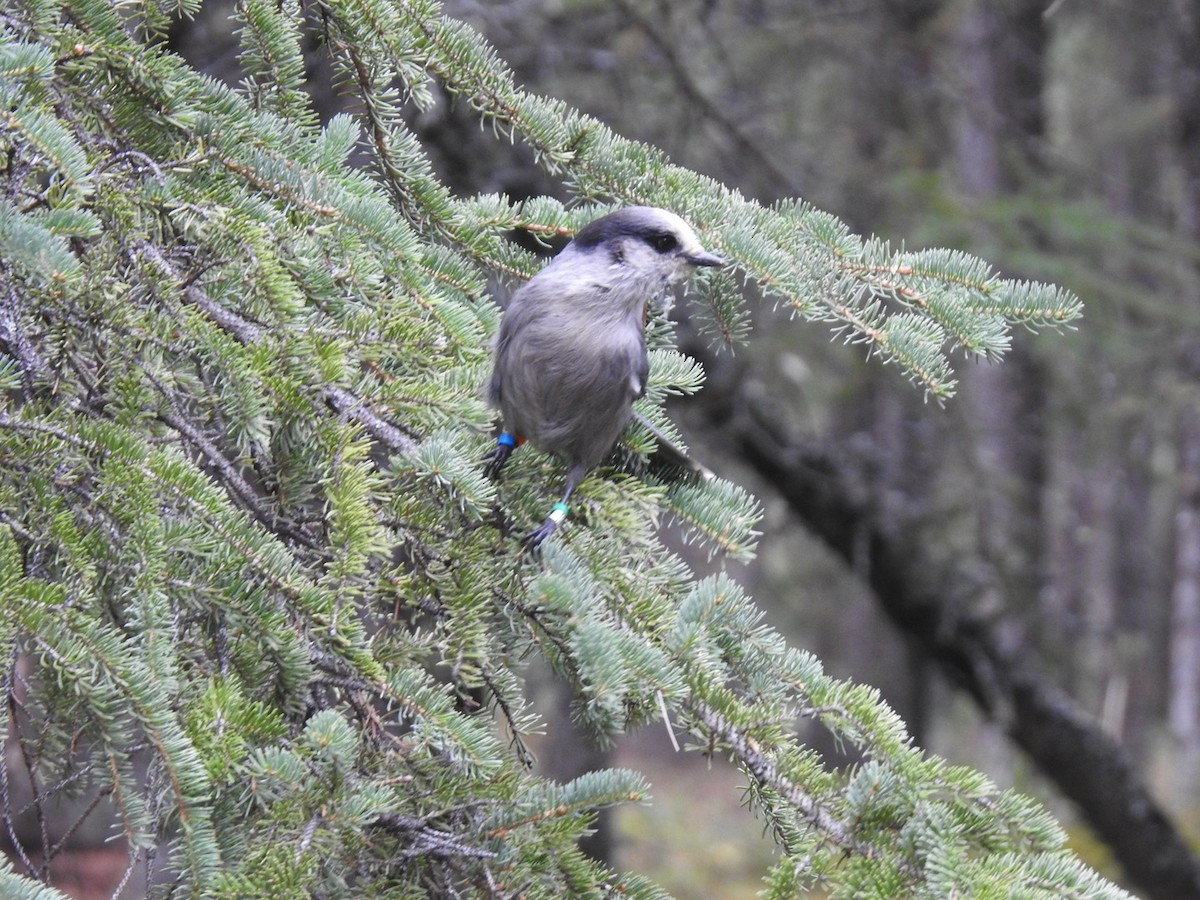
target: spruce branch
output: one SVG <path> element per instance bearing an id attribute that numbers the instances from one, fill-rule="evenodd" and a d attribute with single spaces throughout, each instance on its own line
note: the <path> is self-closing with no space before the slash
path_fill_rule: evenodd
<path id="1" fill-rule="evenodd" d="M 432 827 L 428 821 L 393 813 L 382 816 L 377 820 L 377 826 L 387 830 L 407 844 L 401 851 L 403 858 L 426 857 L 442 861 L 458 857 L 481 859 L 494 859 L 497 855 L 495 851 L 472 845 L 468 838 Z"/>
<path id="2" fill-rule="evenodd" d="M 325 397 L 331 408 L 340 415 L 345 416 L 361 425 L 377 440 L 391 451 L 406 454 L 414 452 L 417 446 L 414 438 L 404 433 L 402 429 L 390 423 L 372 411 L 363 399 L 338 386 L 325 386 Z"/>
<path id="3" fill-rule="evenodd" d="M 265 336 L 265 328 L 216 302 L 181 272 L 165 256 L 160 248 L 146 241 L 135 243 L 134 251 L 143 256 L 171 283 L 181 286 L 184 300 L 202 311 L 218 325 L 245 345 L 258 344 Z"/>
<path id="4" fill-rule="evenodd" d="M 706 738 L 729 749 L 761 786 L 775 792 L 816 828 L 836 847 L 851 850 L 869 859 L 888 859 L 888 854 L 858 839 L 849 824 L 838 820 L 812 796 L 795 783 L 781 774 L 767 751 L 754 740 L 703 700 L 693 697 L 684 703 L 684 708 L 695 716 L 704 727 Z M 910 875 L 914 874 L 910 867 L 902 865 L 902 869 Z"/>
<path id="5" fill-rule="evenodd" d="M 315 550 L 319 545 L 312 537 L 297 530 L 286 527 L 280 517 L 264 503 L 264 497 L 247 482 L 223 453 L 186 418 L 176 410 L 164 410 L 159 413 L 159 419 L 184 437 L 219 475 L 220 480 L 250 513 L 270 531 L 283 533 L 297 543 Z M 170 393 L 147 372 L 147 377 L 170 402 Z"/>
<path id="6" fill-rule="evenodd" d="M 325 399 L 333 410 L 359 423 L 374 437 L 394 452 L 411 453 L 416 447 L 414 440 L 397 427 L 374 413 L 364 401 L 342 387 L 330 385 L 325 387 Z M 187 285 L 183 290 L 184 299 L 201 310 L 240 342 L 247 345 L 260 343 L 267 333 L 263 328 L 214 301 L 206 292 L 193 285 Z M 144 242 L 139 245 L 139 250 L 151 260 L 165 276 L 176 282 L 182 282 L 181 273 L 164 257 L 158 248 Z M 238 490 L 238 494 L 251 505 L 256 516 L 269 527 L 274 527 L 275 520 L 263 509 L 254 507 L 254 492 L 245 485 L 245 491 Z M 176 415 L 169 424 L 182 432 L 187 423 Z M 210 458 L 224 472 L 231 466 L 227 461 L 222 463 Z M 206 452 L 216 453 L 215 448 L 207 447 Z"/>

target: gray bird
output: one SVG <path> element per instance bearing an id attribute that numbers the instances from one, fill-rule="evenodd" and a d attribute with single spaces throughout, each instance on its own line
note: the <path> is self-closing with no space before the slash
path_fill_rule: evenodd
<path id="1" fill-rule="evenodd" d="M 689 225 L 675 213 L 652 207 L 630 207 L 608 214 L 586 225 L 563 251 L 513 295 L 504 314 L 495 351 L 494 368 L 488 387 L 488 400 L 502 411 L 503 430 L 494 449 L 487 456 L 486 475 L 496 478 L 514 449 L 526 440 L 539 449 L 560 456 L 568 466 L 564 493 L 543 523 L 523 540 L 528 549 L 538 547 L 567 515 L 569 497 L 588 472 L 604 459 L 631 418 L 633 401 L 645 394 L 649 365 L 644 334 L 647 305 L 700 266 L 722 266 L 725 260 L 705 250 Z"/>

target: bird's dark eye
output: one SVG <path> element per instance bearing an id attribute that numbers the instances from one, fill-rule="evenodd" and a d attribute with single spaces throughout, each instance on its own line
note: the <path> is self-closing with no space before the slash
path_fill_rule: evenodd
<path id="1" fill-rule="evenodd" d="M 651 236 L 649 239 L 652 247 L 659 253 L 665 253 L 677 248 L 678 244 L 677 238 L 673 235 L 664 233 Z"/>

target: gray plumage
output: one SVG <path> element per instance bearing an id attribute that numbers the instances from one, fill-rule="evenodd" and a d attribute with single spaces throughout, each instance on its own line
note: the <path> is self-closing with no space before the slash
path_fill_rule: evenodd
<path id="1" fill-rule="evenodd" d="M 644 394 L 649 367 L 644 331 L 647 304 L 699 267 L 723 265 L 723 260 L 705 250 L 688 224 L 672 212 L 648 207 L 630 207 L 588 223 L 559 255 L 512 296 L 503 318 L 496 346 L 493 374 L 488 387 L 489 400 L 501 410 L 505 432 L 522 437 L 541 450 L 559 455 L 568 465 L 565 493 L 552 515 L 525 540 L 533 547 L 546 538 L 565 514 L 565 503 L 587 472 L 605 458 L 631 417 L 633 401 Z M 489 455 L 488 475 L 498 475 L 513 448 L 500 445 Z"/>

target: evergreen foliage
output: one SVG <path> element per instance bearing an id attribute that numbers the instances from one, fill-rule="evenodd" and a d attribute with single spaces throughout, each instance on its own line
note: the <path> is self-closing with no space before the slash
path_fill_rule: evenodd
<path id="1" fill-rule="evenodd" d="M 479 396 L 498 315 L 488 280 L 528 278 L 539 261 L 506 238 L 514 228 L 542 237 L 567 236 L 608 204 L 642 203 L 676 208 L 765 295 L 865 346 L 941 400 L 954 393 L 950 348 L 992 359 L 1005 353 L 1012 324 L 1064 325 L 1080 312 L 1077 300 L 1050 286 L 1006 281 L 964 253 L 894 251 L 799 201 L 764 209 L 555 101 L 524 93 L 483 39 L 428 0 L 321 0 L 312 7 L 248 0 L 240 9 L 244 85 L 235 91 L 193 71 L 163 46 L 170 19 L 198 5 L 29 0 L 0 16 L 0 144 L 7 154 L 0 224 L 0 638 L 6 651 L 4 731 L 33 786 L 32 815 L 44 824 L 61 794 L 106 797 L 151 896 L 662 895 L 642 877 L 607 872 L 574 845 L 601 806 L 646 800 L 649 788 L 635 772 L 602 770 L 561 786 L 530 775 L 524 737 L 537 727 L 522 690 L 523 661 L 539 653 L 576 694 L 578 715 L 599 737 L 660 719 L 664 707 L 698 744 L 735 759 L 781 851 L 767 890 L 777 897 L 818 886 L 835 896 L 1121 896 L 1064 850 L 1064 833 L 1035 803 L 917 750 L 875 691 L 827 676 L 813 656 L 788 647 L 730 577 L 699 577 L 657 540 L 663 512 L 715 555 L 752 556 L 759 507 L 743 489 L 719 479 L 677 484 L 603 470 L 580 487 L 574 523 L 536 559 L 519 553 L 518 535 L 541 515 L 558 463 L 527 450 L 498 487 L 479 474 L 492 418 Z M 434 79 L 455 93 L 501 136 L 524 141 L 580 202 L 452 196 L 438 181 L 401 112 L 428 104 Z M 315 23 L 359 114 L 319 125 L 305 92 L 302 45 Z M 639 409 L 663 429 L 662 398 L 699 388 L 704 373 L 674 349 L 669 324 L 652 322 L 653 386 Z M 16 858 L 0 871 L 4 896 L 55 897 L 17 832 L 17 810 L 6 779 L 0 800 Z M 700 280 L 697 297 L 718 340 L 738 340 L 747 328 L 736 281 L 719 272 Z M 818 720 L 862 760 L 838 771 L 793 738 L 798 721 Z M 625 453 L 644 456 L 650 442 L 632 428 Z M 354 152 L 371 156 L 373 175 L 348 162 Z"/>

